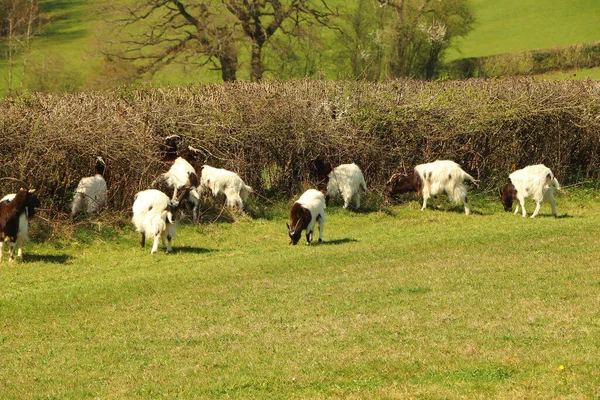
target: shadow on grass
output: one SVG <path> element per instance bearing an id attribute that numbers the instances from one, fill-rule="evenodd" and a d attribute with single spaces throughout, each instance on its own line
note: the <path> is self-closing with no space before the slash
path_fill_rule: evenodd
<path id="1" fill-rule="evenodd" d="M 559 215 L 555 218 L 559 219 L 563 219 L 576 218 L 575 216 L 571 215 L 564 213 L 566 214 Z M 579 218 L 583 218 L 580 216 L 576 217 Z M 548 216 L 551 217 L 551 215 Z"/>
<path id="2" fill-rule="evenodd" d="M 24 262 L 41 262 L 59 264 L 65 264 L 71 260 L 72 256 L 66 254 L 52 255 L 28 254 L 24 254 Z"/>
<path id="3" fill-rule="evenodd" d="M 198 247 L 184 246 L 177 246 L 179 247 L 175 247 L 174 246 L 173 253 L 181 253 L 198 254 L 202 254 L 209 253 L 217 251 L 218 250 Z"/>
<path id="4" fill-rule="evenodd" d="M 354 242 L 358 242 L 359 241 L 353 238 L 344 238 L 342 239 L 338 239 L 320 242 L 319 245 L 337 245 Z"/>

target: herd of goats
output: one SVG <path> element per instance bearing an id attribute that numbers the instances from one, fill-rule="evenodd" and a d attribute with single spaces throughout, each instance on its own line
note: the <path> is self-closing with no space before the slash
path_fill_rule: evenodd
<path id="1" fill-rule="evenodd" d="M 248 195 L 254 191 L 234 172 L 205 165 L 195 168 L 185 159 L 190 149 L 179 154 L 177 144 L 178 136 L 166 137 L 164 160 L 170 164 L 170 169 L 155 179 L 149 189 L 138 192 L 135 196 L 132 221 L 137 232 L 141 233 L 141 246 L 144 247 L 147 234 L 154 240 L 151 252 L 156 254 L 160 241 L 168 253 L 172 251 L 171 239 L 176 236 L 176 223 L 178 212 L 183 206 L 191 210 L 193 221 L 197 223 L 201 196 L 204 190 L 210 190 L 215 197 L 221 194 L 225 195 L 225 205 L 232 208 L 242 209 Z M 360 208 L 360 193 L 367 188 L 362 172 L 356 164 L 343 164 L 334 168 L 328 163 L 319 158 L 313 162 L 318 184 L 316 189 L 310 189 L 303 193 L 291 208 L 287 226 L 291 244 L 297 244 L 304 230 L 307 244 L 311 244 L 315 225 L 319 226 L 319 243 L 323 237 L 323 227 L 326 220 L 325 209 L 330 197 L 341 196 L 345 207 Z M 464 203 L 465 214 L 470 214 L 465 181 L 476 183 L 475 179 L 463 170 L 457 163 L 447 160 L 438 160 L 433 162 L 418 165 L 408 172 L 393 174 L 385 185 L 384 192 L 389 196 L 416 191 L 423 200 L 421 211 L 426 209 L 429 197 L 444 193 L 456 203 Z M 35 192 L 24 181 L 6 177 L 0 179 L 13 181 L 21 185 L 18 192 L 4 196 L 0 201 L 0 261 L 2 261 L 4 242 L 9 242 L 9 261 L 14 260 L 16 248 L 18 258 L 22 258 L 22 247 L 27 238 L 29 220 L 33 217 L 41 203 Z M 561 188 L 551 170 L 542 164 L 529 166 L 512 172 L 501 192 L 501 200 L 505 210 L 510 212 L 514 201 L 518 200 L 515 210 L 515 215 L 521 206 L 522 216 L 526 218 L 525 199 L 530 198 L 537 203 L 531 218 L 537 216 L 543 201 L 550 202 L 553 215 L 557 216 L 553 190 Z M 84 212 L 91 214 L 98 212 L 107 202 L 107 186 L 104 176 L 105 162 L 98 156 L 95 168 L 95 175 L 82 178 L 77 187 L 71 206 L 71 216 Z"/>

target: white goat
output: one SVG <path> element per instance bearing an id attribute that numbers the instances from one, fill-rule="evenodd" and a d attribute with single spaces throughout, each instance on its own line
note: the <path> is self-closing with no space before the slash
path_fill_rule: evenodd
<path id="1" fill-rule="evenodd" d="M 198 178 L 195 170 L 191 164 L 182 157 L 177 157 L 168 171 L 162 174 L 151 183 L 151 187 L 160 190 L 169 196 L 174 200 L 177 198 L 177 192 L 184 187 L 190 187 L 189 196 L 188 200 L 192 206 L 192 219 L 194 223 L 198 221 L 200 201 L 200 194 L 197 188 L 199 184 Z"/>
<path id="2" fill-rule="evenodd" d="M 85 210 L 89 214 L 93 214 L 106 205 L 107 199 L 107 185 L 103 176 L 104 172 L 104 161 L 101 157 L 97 157 L 94 176 L 86 177 L 82 178 L 79 182 L 71 205 L 71 215 L 72 217 Z"/>
<path id="3" fill-rule="evenodd" d="M 210 189 L 215 197 L 220 193 L 223 193 L 226 197 L 226 205 L 233 208 L 237 206 L 240 210 L 243 209 L 243 204 L 247 199 L 249 194 L 253 192 L 253 190 L 250 186 L 246 185 L 239 175 L 228 170 L 215 168 L 207 165 L 202 166 L 201 179 L 200 179 L 202 186 Z"/>
<path id="4" fill-rule="evenodd" d="M 447 160 L 438 160 L 434 162 L 417 165 L 414 169 L 406 174 L 402 174 L 398 173 L 394 174 L 386 184 L 385 190 L 390 195 L 409 192 L 416 192 L 423 197 L 423 204 L 421 210 L 425 210 L 429 198 L 445 192 L 455 203 L 463 202 L 466 215 L 470 214 L 467 196 L 467 188 L 464 181 L 469 180 L 474 183 L 476 182 L 474 178 L 464 171 L 457 163 Z"/>
<path id="5" fill-rule="evenodd" d="M 326 205 L 323 193 L 315 189 L 309 189 L 301 195 L 301 196 L 293 205 L 290 211 L 290 218 L 287 224 L 290 240 L 290 244 L 296 245 L 300 239 L 303 230 L 306 230 L 306 235 L 307 245 L 311 245 L 315 223 L 319 222 L 319 237 L 318 241 L 322 243 L 323 233 L 323 228 L 326 221 L 325 211 Z"/>
<path id="6" fill-rule="evenodd" d="M 189 191 L 185 190 L 180 196 L 178 200 L 172 201 L 167 195 L 160 191 L 155 189 L 149 189 L 136 193 L 135 200 L 133 206 L 133 216 L 132 221 L 136 228 L 136 231 L 142 234 L 140 245 L 144 248 L 146 235 L 154 238 L 151 254 L 156 253 L 158 249 L 159 239 L 162 240 L 162 244 L 167 248 L 167 253 L 172 252 L 171 239 L 176 236 L 176 216 L 178 204 Z"/>
<path id="7" fill-rule="evenodd" d="M 356 164 L 352 163 L 353 164 L 342 164 L 335 168 L 328 174 L 328 178 L 326 200 L 327 205 L 331 196 L 336 196 L 340 193 L 344 200 L 344 204 L 343 208 L 347 208 L 353 200 L 357 210 L 360 206 L 360 189 L 367 190 L 367 187 L 362 173 L 360 169 Z"/>
<path id="8" fill-rule="evenodd" d="M 525 201 L 526 198 L 530 198 L 536 202 L 536 207 L 531 217 L 532 219 L 538 215 L 541 205 L 544 200 L 550 202 L 552 209 L 552 215 L 557 216 L 554 194 L 554 186 L 560 191 L 560 185 L 551 170 L 543 164 L 539 164 L 526 167 L 522 169 L 515 171 L 509 175 L 509 182 L 504 187 L 501 194 L 501 198 L 505 211 L 511 211 L 513 201 L 518 200 L 522 210 L 522 216 L 526 218 Z M 515 210 L 515 215 L 519 210 L 519 204 L 517 204 Z"/>

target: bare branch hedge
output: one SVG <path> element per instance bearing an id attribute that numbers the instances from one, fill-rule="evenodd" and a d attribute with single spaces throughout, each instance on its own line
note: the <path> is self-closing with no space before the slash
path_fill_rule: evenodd
<path id="1" fill-rule="evenodd" d="M 368 186 L 378 189 L 396 169 L 438 159 L 453 159 L 482 182 L 482 188 L 491 190 L 504 181 L 510 171 L 528 164 L 544 163 L 551 168 L 563 183 L 599 178 L 600 112 L 600 91 L 598 82 L 589 80 L 559 82 L 519 79 L 434 82 L 398 81 L 384 83 L 304 81 L 224 84 L 155 89 L 131 89 L 58 95 L 28 94 L 0 101 L 0 175 L 21 178 L 40 189 L 42 199 L 51 212 L 66 210 L 78 180 L 91 173 L 95 155 L 102 155 L 107 161 L 111 209 L 129 210 L 136 192 L 147 187 L 153 178 L 166 168 L 161 164 L 159 146 L 164 136 L 176 133 L 184 137 L 186 143 L 201 149 L 205 158 L 199 162 L 236 171 L 261 194 L 267 196 L 287 196 L 300 190 L 302 183 L 310 180 L 310 160 L 321 154 L 334 164 L 356 162 L 363 169 Z M 6 183 L 1 183 L 1 194 L 15 190 Z"/>

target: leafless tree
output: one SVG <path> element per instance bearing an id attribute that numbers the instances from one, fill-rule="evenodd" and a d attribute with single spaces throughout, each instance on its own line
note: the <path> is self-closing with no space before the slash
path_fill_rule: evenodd
<path id="1" fill-rule="evenodd" d="M 294 28 L 309 21 L 328 25 L 328 17 L 333 13 L 323 2 L 318 6 L 311 4 L 311 0 L 218 0 L 147 0 L 139 1 L 126 9 L 122 17 L 115 20 L 117 28 L 112 42 L 120 51 L 114 52 L 120 59 L 137 62 L 141 72 L 149 71 L 153 72 L 172 62 L 197 63 L 220 70 L 223 81 L 233 81 L 237 79 L 239 46 L 246 42 L 250 42 L 250 80 L 257 81 L 261 80 L 265 69 L 262 52 L 265 45 L 278 30 L 293 35 Z"/>
<path id="2" fill-rule="evenodd" d="M 20 87 L 22 86 L 27 71 L 28 61 L 27 55 L 30 49 L 32 37 L 39 31 L 40 27 L 39 9 L 37 0 L 0 0 L 0 40 L 5 42 L 7 65 L 7 87 L 9 92 L 13 90 L 14 74 L 17 54 L 21 53 L 22 71 Z"/>

